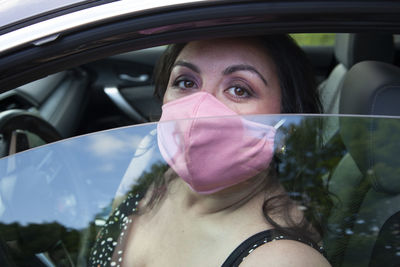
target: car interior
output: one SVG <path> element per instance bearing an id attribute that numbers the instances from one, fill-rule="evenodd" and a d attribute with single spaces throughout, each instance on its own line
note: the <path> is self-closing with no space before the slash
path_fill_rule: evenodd
<path id="1" fill-rule="evenodd" d="M 399 202 L 397 173 L 393 171 L 400 162 L 397 158 L 389 160 L 382 155 L 387 153 L 385 144 L 388 138 L 395 148 L 399 147 L 399 137 L 395 135 L 389 136 L 383 133 L 384 128 L 388 129 L 396 123 L 392 120 L 379 120 L 378 118 L 360 119 L 358 127 L 349 127 L 355 122 L 345 117 L 337 118 L 339 125 L 339 134 L 348 152 L 343 157 L 333 172 L 329 182 L 330 191 L 336 194 L 341 201 L 331 212 L 329 224 L 338 227 L 333 231 L 329 231 L 326 237 L 326 243 L 335 246 L 328 248 L 331 254 L 331 261 L 336 264 L 344 262 L 348 265 L 363 263 L 372 266 L 381 266 L 382 260 L 390 262 L 398 262 L 394 247 L 398 247 L 399 236 L 394 229 L 398 229 L 398 221 L 399 211 L 394 208 L 399 206 Z M 400 68 L 391 64 L 375 61 L 365 61 L 356 64 L 349 70 L 340 87 L 341 94 L 340 101 L 340 114 L 381 115 L 399 116 L 400 112 L 397 104 L 400 99 Z M 364 222 L 371 222 L 370 227 L 374 227 L 377 235 L 375 240 L 365 238 L 364 242 L 359 241 L 366 229 Z M 366 131 L 365 142 L 359 142 L 360 137 L 359 128 L 372 130 Z M 395 234 L 391 236 L 382 237 L 388 230 Z M 344 187 L 351 189 L 344 194 L 339 188 Z M 352 235 L 344 234 L 347 229 L 351 229 Z M 378 164 L 382 164 L 385 168 L 373 168 Z M 367 254 L 371 258 L 363 258 Z"/>
<path id="2" fill-rule="evenodd" d="M 371 266 L 380 266 L 383 260 L 400 264 L 399 250 L 400 244 L 400 211 L 394 207 L 400 207 L 400 183 L 396 176 L 396 167 L 400 165 L 400 159 L 387 159 L 383 154 L 384 144 L 388 137 L 392 144 L 397 144 L 393 149 L 400 150 L 400 136 L 389 137 L 379 132 L 379 123 L 387 123 L 386 127 L 390 127 L 390 120 L 381 122 L 374 119 L 373 115 L 400 116 L 400 36 L 384 33 L 380 34 L 362 33 L 337 33 L 335 37 L 335 44 L 331 46 L 302 46 L 314 67 L 325 114 L 348 114 L 371 115 L 370 119 L 360 120 L 364 129 L 369 129 L 366 143 L 359 144 L 358 139 L 357 127 L 347 127 L 352 121 L 344 117 L 333 116 L 326 119 L 323 131 L 323 143 L 328 144 L 335 138 L 339 137 L 348 152 L 342 157 L 336 167 L 326 175 L 329 190 L 339 199 L 327 219 L 331 228 L 327 230 L 324 239 L 328 260 L 335 266 L 354 266 L 361 263 Z M 3 135 L 0 144 L 0 152 L 2 157 L 53 141 L 108 129 L 141 123 L 157 121 L 161 114 L 161 100 L 154 96 L 153 68 L 166 46 L 159 46 L 113 56 L 50 75 L 7 92 L 0 95 L 0 131 Z M 372 225 L 376 227 L 375 238 L 363 237 L 363 232 Z M 37 127 L 35 123 L 29 125 L 25 122 L 41 118 L 45 122 L 43 127 Z M 384 163 L 386 168 L 372 169 L 373 164 Z M 339 189 L 345 186 L 353 189 L 345 192 Z M 365 220 L 373 224 L 364 224 Z M 33 139 L 32 133 L 38 137 Z"/>

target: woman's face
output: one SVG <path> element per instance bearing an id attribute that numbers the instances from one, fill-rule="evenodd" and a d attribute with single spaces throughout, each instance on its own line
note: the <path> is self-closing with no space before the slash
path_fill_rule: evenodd
<path id="1" fill-rule="evenodd" d="M 169 80 L 167 89 L 163 100 L 164 104 L 196 92 L 203 91 L 210 93 L 232 110 L 239 114 L 267 114 L 280 113 L 281 107 L 281 91 L 274 63 L 260 43 L 255 40 L 247 38 L 243 39 L 221 39 L 191 42 L 185 46 L 175 61 Z"/>

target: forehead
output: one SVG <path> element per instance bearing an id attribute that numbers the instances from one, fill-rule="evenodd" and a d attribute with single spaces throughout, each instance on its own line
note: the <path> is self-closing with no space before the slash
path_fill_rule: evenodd
<path id="1" fill-rule="evenodd" d="M 223 39 L 218 39 L 198 41 L 191 42 L 186 45 L 178 56 L 176 60 L 183 60 L 193 62 L 204 63 L 206 64 L 210 62 L 231 63 L 246 63 L 262 67 L 266 65 L 274 65 L 265 47 L 263 47 L 260 41 L 254 38 L 225 38 Z"/>

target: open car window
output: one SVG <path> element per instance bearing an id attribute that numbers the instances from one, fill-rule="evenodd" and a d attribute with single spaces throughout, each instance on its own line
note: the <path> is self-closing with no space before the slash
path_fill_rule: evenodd
<path id="1" fill-rule="evenodd" d="M 191 120 L 151 123 L 114 129 L 68 139 L 6 157 L 0 160 L 0 262 L 5 266 L 23 266 L 27 265 L 42 266 L 86 266 L 102 230 L 113 224 L 119 224 L 135 217 L 135 213 L 121 213 L 119 208 L 130 198 L 145 195 L 155 178 L 164 176 L 171 166 L 166 149 L 173 158 L 178 147 L 166 148 L 163 144 L 162 135 L 172 130 L 177 145 L 183 142 L 177 129 L 181 129 L 182 124 L 194 122 Z M 246 121 L 246 126 L 258 129 L 252 132 L 252 137 L 263 138 L 262 134 L 276 128 L 273 145 L 275 166 L 279 183 L 284 186 L 286 192 L 308 218 L 316 218 L 322 225 L 323 238 L 320 244 L 324 247 L 327 258 L 331 263 L 345 266 L 388 265 L 399 262 L 399 220 L 400 194 L 399 170 L 400 119 L 396 117 L 284 115 L 255 115 L 197 119 L 202 123 L 220 123 L 227 120 Z M 338 120 L 339 130 L 326 141 L 324 124 L 331 119 Z M 115 237 L 107 236 L 101 242 L 109 242 L 110 247 L 114 247 L 121 237 L 119 232 Z M 220 159 L 216 164 L 223 164 L 224 159 Z M 95 264 L 102 264 L 100 257 Z"/>

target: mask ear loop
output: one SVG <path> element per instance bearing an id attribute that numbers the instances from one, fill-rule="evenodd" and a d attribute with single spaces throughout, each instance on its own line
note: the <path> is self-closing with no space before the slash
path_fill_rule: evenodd
<path id="1" fill-rule="evenodd" d="M 284 154 L 285 152 L 285 144 L 282 143 L 278 145 L 278 149 L 274 151 L 279 151 L 277 152 Z M 275 129 L 276 130 L 282 126 L 286 121 L 286 119 L 282 118 L 284 119 L 282 119 L 275 124 L 275 126 L 273 126 Z"/>
<path id="2" fill-rule="evenodd" d="M 280 127 L 285 123 L 286 119 L 282 119 L 277 123 L 276 123 L 274 127 L 276 130 Z"/>

